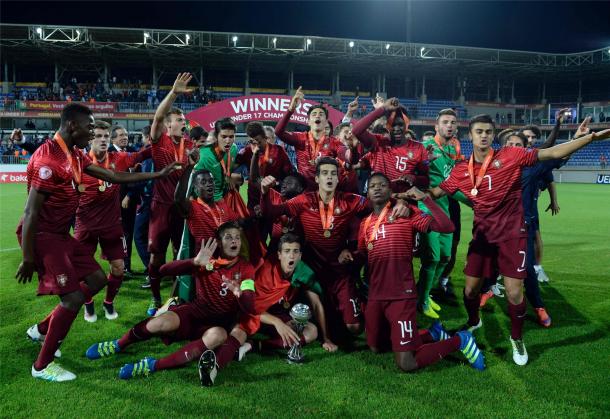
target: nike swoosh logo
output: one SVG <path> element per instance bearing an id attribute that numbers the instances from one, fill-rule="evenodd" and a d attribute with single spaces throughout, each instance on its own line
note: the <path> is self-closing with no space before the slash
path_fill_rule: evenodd
<path id="1" fill-rule="evenodd" d="M 411 342 L 411 340 L 407 341 L 400 341 L 400 345 L 405 345 Z"/>
<path id="2" fill-rule="evenodd" d="M 517 272 L 522 272 L 526 270 L 525 268 L 517 268 Z"/>

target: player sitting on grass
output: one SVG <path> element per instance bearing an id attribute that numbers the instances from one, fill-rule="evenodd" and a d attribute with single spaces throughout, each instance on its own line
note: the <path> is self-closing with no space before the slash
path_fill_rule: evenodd
<path id="1" fill-rule="evenodd" d="M 90 360 L 113 355 L 124 350 L 133 343 L 148 340 L 155 336 L 161 337 L 165 343 L 183 340 L 192 341 L 172 354 L 161 359 L 145 358 L 133 364 L 126 364 L 120 369 L 119 377 L 125 379 L 153 373 L 160 370 L 178 367 L 197 359 L 207 350 L 211 350 L 224 343 L 227 338 L 227 333 L 234 325 L 240 312 L 254 314 L 254 269 L 248 262 L 238 256 L 241 248 L 241 230 L 235 222 L 227 222 L 219 227 L 217 234 L 218 241 L 211 239 L 203 243 L 197 256 L 193 259 L 172 262 L 162 266 L 161 271 L 162 275 L 179 275 L 190 273 L 196 278 L 196 297 L 193 302 L 176 306 L 171 306 L 168 311 L 154 318 L 148 318 L 134 326 L 121 339 L 97 343 L 88 348 L 86 355 Z M 212 259 L 218 242 L 220 243 L 219 258 Z"/>

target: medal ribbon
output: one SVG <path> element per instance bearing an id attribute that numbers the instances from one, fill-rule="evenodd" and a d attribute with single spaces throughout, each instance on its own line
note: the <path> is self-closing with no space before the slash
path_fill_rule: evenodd
<path id="1" fill-rule="evenodd" d="M 175 146 L 174 144 L 174 149 L 175 161 L 182 163 L 183 162 L 184 154 L 184 137 L 182 137 L 179 144 L 179 149 L 177 153 L 176 150 Z"/>
<path id="2" fill-rule="evenodd" d="M 231 155 L 230 150 L 226 153 L 227 155 L 227 162 L 225 166 L 224 158 L 221 153 L 217 146 L 215 148 L 215 153 L 219 161 L 222 168 L 223 172 L 226 177 L 230 177 L 231 173 L 230 174 L 231 164 Z"/>
<path id="3" fill-rule="evenodd" d="M 72 154 L 68 148 L 65 142 L 58 132 L 55 133 L 54 139 L 58 144 L 64 153 L 72 168 L 72 172 L 74 181 L 76 182 L 77 186 L 80 186 L 82 177 L 82 172 L 81 168 L 80 163 L 73 158 Z"/>
<path id="4" fill-rule="evenodd" d="M 220 210 L 216 211 L 206 203 L 200 198 L 197 198 L 196 201 L 199 204 L 204 207 L 204 209 L 211 213 L 212 217 L 213 218 L 217 228 L 218 227 L 222 224 L 222 218 L 220 212 Z"/>
<path id="5" fill-rule="evenodd" d="M 367 232 L 373 216 L 373 214 L 369 215 L 365 221 L 364 228 L 365 241 L 367 245 L 375 241 L 375 235 L 378 230 L 381 223 L 385 218 L 386 215 L 389 210 L 390 206 L 390 202 L 388 202 L 382 210 L 378 217 L 376 222 L 374 226 L 373 232 L 372 232 L 367 239 Z"/>
<path id="6" fill-rule="evenodd" d="M 314 161 L 318 157 L 319 151 L 326 139 L 326 135 L 323 135 L 317 142 L 314 140 L 312 132 L 310 132 L 312 131 L 308 132 L 308 139 L 310 147 L 310 156 L 312 161 Z"/>
<path id="7" fill-rule="evenodd" d="M 474 168 L 474 151 L 469 160 L 468 166 L 468 170 L 473 188 L 477 190 L 481 184 L 484 177 L 487 169 L 493 158 L 494 152 L 492 148 L 489 153 L 486 157 L 476 177 L 476 181 L 475 183 Z"/>
<path id="8" fill-rule="evenodd" d="M 270 145 L 266 143 L 265 147 L 265 151 L 263 156 L 262 157 L 262 163 L 259 164 L 260 172 L 260 176 L 263 177 L 265 176 L 266 167 L 269 160 L 269 153 Z"/>
<path id="9" fill-rule="evenodd" d="M 89 155 L 93 161 L 94 165 L 100 166 L 99 162 L 92 150 L 90 150 Z M 109 170 L 109 156 L 107 152 L 106 153 L 103 163 L 103 167 L 108 170 Z M 100 179 L 98 179 L 98 183 L 100 186 L 103 185 L 104 181 Z"/>
<path id="10" fill-rule="evenodd" d="M 227 266 L 234 264 L 238 259 L 240 257 L 238 256 L 234 258 L 229 260 L 229 259 L 220 258 L 212 259 L 209 260 L 208 265 L 212 264 L 214 270 Z M 203 266 L 199 268 L 205 270 L 206 268 L 207 267 Z"/>
<path id="11" fill-rule="evenodd" d="M 449 140 L 446 140 L 446 145 L 452 145 L 454 146 L 456 150 L 456 155 L 446 152 L 440 142 L 440 137 L 437 133 L 434 138 L 434 140 L 437 145 L 443 154 L 444 154 L 453 160 L 461 160 L 460 150 L 461 152 L 461 146 L 458 140 L 454 137 Z"/>
<path id="12" fill-rule="evenodd" d="M 325 205 L 321 198 L 319 200 L 319 209 L 321 222 L 323 230 L 330 230 L 331 225 L 334 212 L 334 204 L 335 198 L 333 197 L 328 205 L 328 213 L 326 210 Z"/>

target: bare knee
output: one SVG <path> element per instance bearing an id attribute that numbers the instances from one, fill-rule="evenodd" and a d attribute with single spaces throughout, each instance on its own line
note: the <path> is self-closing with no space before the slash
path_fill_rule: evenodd
<path id="1" fill-rule="evenodd" d="M 507 300 L 514 305 L 521 304 L 523 300 L 523 281 L 518 279 L 504 277 L 504 282 Z"/>
<path id="2" fill-rule="evenodd" d="M 59 298 L 61 299 L 61 303 L 60 303 L 62 307 L 71 311 L 79 311 L 81 306 L 85 303 L 85 297 L 83 293 L 79 290 L 63 295 Z"/>
<path id="3" fill-rule="evenodd" d="M 395 360 L 396 364 L 401 371 L 406 372 L 411 372 L 417 370 L 417 363 L 413 352 L 399 352 L 395 354 Z"/>
<path id="4" fill-rule="evenodd" d="M 346 324 L 346 327 L 350 334 L 351 333 L 353 335 L 358 335 L 362 332 L 363 328 L 362 323 L 355 323 L 351 324 Z"/>
<path id="5" fill-rule="evenodd" d="M 318 335 L 318 331 L 316 326 L 312 323 L 308 322 L 305 327 L 303 331 L 303 335 L 307 344 L 317 339 Z"/>
<path id="6" fill-rule="evenodd" d="M 110 262 L 110 271 L 113 276 L 118 277 L 122 276 L 124 273 L 124 262 L 122 259 L 118 259 Z"/>
<path id="7" fill-rule="evenodd" d="M 174 331 L 178 329 L 180 325 L 180 320 L 177 314 L 171 311 L 169 311 L 164 313 L 158 317 L 155 317 L 149 321 L 146 325 L 147 330 L 151 333 L 161 333 L 159 334 L 168 333 Z"/>
<path id="8" fill-rule="evenodd" d="M 233 337 L 238 340 L 241 345 L 242 345 L 246 342 L 247 336 L 246 332 L 239 327 L 240 326 L 235 326 L 232 330 L 230 334 Z"/>
<path id="9" fill-rule="evenodd" d="M 218 327 L 214 327 L 209 329 L 203 334 L 202 339 L 203 343 L 205 344 L 208 349 L 213 349 L 221 345 L 225 342 L 227 338 L 227 334 L 224 328 Z"/>

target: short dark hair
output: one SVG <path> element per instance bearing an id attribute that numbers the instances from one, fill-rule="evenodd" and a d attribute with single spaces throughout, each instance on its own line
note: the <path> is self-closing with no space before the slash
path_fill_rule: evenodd
<path id="1" fill-rule="evenodd" d="M 113 125 L 111 131 L 111 139 L 112 139 L 116 138 L 118 134 L 117 133 L 116 131 L 120 129 L 121 129 L 127 132 L 127 131 L 124 126 L 120 125 Z"/>
<path id="2" fill-rule="evenodd" d="M 348 127 L 348 128 L 351 127 L 351 123 L 347 122 L 344 122 L 340 124 L 334 129 L 334 134 L 335 136 L 338 135 L 343 128 Z"/>
<path id="3" fill-rule="evenodd" d="M 468 130 L 470 133 L 472 128 L 475 123 L 484 123 L 491 124 L 494 130 L 495 130 L 495 123 L 491 116 L 487 114 L 480 114 L 475 116 L 470 119 L 469 124 Z"/>
<path id="4" fill-rule="evenodd" d="M 63 107 L 61 114 L 61 126 L 65 126 L 69 121 L 75 121 L 82 118 L 87 118 L 93 114 L 92 110 L 86 106 L 78 103 L 71 103 Z"/>
<path id="5" fill-rule="evenodd" d="M 280 238 L 277 245 L 278 251 L 281 251 L 284 244 L 297 243 L 298 243 L 301 248 L 302 244 L 300 238 L 296 234 L 292 233 L 284 233 Z"/>
<path id="6" fill-rule="evenodd" d="M 424 137 L 433 136 L 433 137 L 437 134 L 433 131 L 425 131 L 423 134 Z"/>
<path id="7" fill-rule="evenodd" d="M 324 112 L 327 119 L 328 119 L 328 112 L 327 108 L 320 104 L 316 105 L 311 106 L 307 112 L 307 114 L 308 118 L 313 110 L 318 109 L 322 109 Z"/>
<path id="8" fill-rule="evenodd" d="M 297 181 L 301 186 L 304 189 L 306 185 L 306 180 L 304 176 L 301 173 L 297 172 L 292 172 L 285 176 L 282 182 L 288 178 L 291 177 L 295 178 Z"/>
<path id="9" fill-rule="evenodd" d="M 330 129 L 331 130 L 329 130 L 331 134 L 335 131 L 334 130 L 332 122 L 329 120 L 327 120 L 327 123 Z"/>
<path id="10" fill-rule="evenodd" d="M 241 233 L 242 229 L 241 227 L 237 221 L 229 221 L 224 223 L 219 226 L 216 232 L 216 236 L 218 240 L 221 240 L 223 232 L 229 229 L 236 229 L 240 231 Z"/>
<path id="11" fill-rule="evenodd" d="M 169 119 L 171 115 L 180 115 L 185 113 L 181 110 L 182 109 L 176 107 L 172 107 L 165 115 L 165 120 L 167 120 Z"/>
<path id="12" fill-rule="evenodd" d="M 318 161 L 316 165 L 316 175 L 320 175 L 320 167 L 323 165 L 327 164 L 334 165 L 337 169 L 338 171 L 339 167 L 339 164 L 335 158 L 326 156 L 325 157 L 321 157 Z"/>
<path id="13" fill-rule="evenodd" d="M 504 146 L 510 137 L 515 136 L 519 138 L 522 142 L 524 147 L 526 147 L 528 143 L 528 140 L 524 133 L 520 130 L 520 131 L 513 132 L 505 134 L 501 140 L 502 147 L 503 146 Z"/>
<path id="14" fill-rule="evenodd" d="M 218 120 L 215 122 L 214 127 L 215 136 L 218 138 L 218 136 L 221 130 L 225 130 L 226 129 L 236 131 L 236 126 L 232 119 L 227 117 Z"/>
<path id="15" fill-rule="evenodd" d="M 202 175 L 209 175 L 213 177 L 213 176 L 212 172 L 206 169 L 200 169 L 192 173 L 192 178 L 195 179 L 199 176 Z"/>
<path id="16" fill-rule="evenodd" d="M 108 123 L 102 120 L 96 120 L 94 124 L 94 129 L 96 129 L 109 130 L 111 125 Z"/>
<path id="17" fill-rule="evenodd" d="M 191 140 L 196 140 L 202 137 L 207 137 L 208 133 L 207 131 L 200 126 L 196 126 L 190 129 L 189 136 Z"/>
<path id="18" fill-rule="evenodd" d="M 521 132 L 528 130 L 532 131 L 536 136 L 537 139 L 541 138 L 542 134 L 542 133 L 539 127 L 535 125 L 526 125 L 525 127 L 521 128 Z"/>
<path id="19" fill-rule="evenodd" d="M 142 135 L 146 137 L 150 136 L 151 128 L 151 126 L 149 125 L 145 126 L 141 129 L 141 131 Z"/>
<path id="20" fill-rule="evenodd" d="M 265 138 L 267 136 L 264 128 L 262 123 L 258 122 L 251 122 L 247 124 L 246 129 L 246 133 L 248 137 L 253 138 L 261 135 Z"/>
<path id="21" fill-rule="evenodd" d="M 457 114 L 454 109 L 448 108 L 447 108 L 439 111 L 436 119 L 438 121 L 442 115 L 448 115 L 453 116 L 457 118 Z"/>
<path id="22" fill-rule="evenodd" d="M 387 181 L 390 186 L 391 182 L 391 181 L 388 176 L 387 176 L 382 172 L 373 172 L 369 177 L 367 183 L 367 184 L 375 177 L 381 177 L 385 179 Z"/>
<path id="23" fill-rule="evenodd" d="M 504 129 L 496 135 L 496 137 L 502 146 L 505 144 L 506 140 L 508 137 L 509 136 L 515 132 L 513 129 Z"/>

